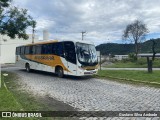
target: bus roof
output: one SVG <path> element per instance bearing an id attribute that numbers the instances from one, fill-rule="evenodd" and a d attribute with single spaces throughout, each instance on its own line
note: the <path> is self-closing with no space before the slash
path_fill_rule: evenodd
<path id="1" fill-rule="evenodd" d="M 75 43 L 77 42 L 89 44 L 95 44 L 92 42 L 86 41 L 84 41 L 80 40 L 82 41 L 78 40 L 49 40 L 47 41 L 37 42 L 35 43 L 27 44 L 28 46 L 31 45 L 46 44 L 51 43 L 61 42 L 66 41 L 71 41 Z"/>

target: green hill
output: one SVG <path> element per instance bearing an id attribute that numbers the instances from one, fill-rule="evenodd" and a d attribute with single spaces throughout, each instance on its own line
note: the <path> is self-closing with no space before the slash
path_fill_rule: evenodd
<path id="1" fill-rule="evenodd" d="M 157 53 L 160 53 L 160 38 L 156 39 L 153 39 L 146 41 L 143 43 L 142 43 L 141 47 L 142 45 L 141 49 L 141 53 L 152 53 L 152 44 L 153 44 L 152 40 L 154 40 L 156 43 L 155 49 Z"/>
<path id="2" fill-rule="evenodd" d="M 105 44 L 101 44 L 97 46 L 96 45 L 96 49 L 97 51 L 101 51 L 101 53 L 102 55 L 106 55 L 111 54 L 116 55 L 133 53 L 134 51 L 134 44 L 125 44 L 111 43 L 107 43 Z M 152 53 L 152 44 L 153 44 L 152 40 L 154 40 L 156 43 L 155 49 L 157 53 L 160 53 L 160 38 L 156 39 L 152 39 L 144 42 L 140 44 L 140 53 Z"/>

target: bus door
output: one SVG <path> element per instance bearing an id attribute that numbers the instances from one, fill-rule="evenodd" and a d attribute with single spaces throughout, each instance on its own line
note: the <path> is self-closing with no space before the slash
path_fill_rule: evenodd
<path id="1" fill-rule="evenodd" d="M 77 74 L 77 70 L 76 59 L 75 46 L 73 42 L 65 41 L 64 43 L 65 57 L 65 58 L 67 62 L 67 67 L 69 71 L 67 72 L 69 76 L 70 75 L 76 75 Z"/>

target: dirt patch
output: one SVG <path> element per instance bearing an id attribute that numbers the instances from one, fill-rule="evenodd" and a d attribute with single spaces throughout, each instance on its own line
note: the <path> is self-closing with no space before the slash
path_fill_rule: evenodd
<path id="1" fill-rule="evenodd" d="M 49 110 L 54 111 L 52 110 L 57 111 L 76 111 L 78 110 L 74 108 L 67 104 L 52 98 L 53 97 L 50 97 L 47 95 L 43 97 L 41 96 L 42 97 L 38 96 L 40 97 L 36 97 L 38 101 L 44 104 Z"/>

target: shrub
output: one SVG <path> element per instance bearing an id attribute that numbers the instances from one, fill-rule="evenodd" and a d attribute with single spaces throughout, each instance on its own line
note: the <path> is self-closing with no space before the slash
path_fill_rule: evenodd
<path id="1" fill-rule="evenodd" d="M 132 62 L 135 62 L 137 59 L 135 54 L 133 53 L 131 53 L 127 56 L 129 56 L 129 60 Z"/>
<path id="2" fill-rule="evenodd" d="M 126 63 L 132 61 L 128 58 L 126 58 L 121 60 L 123 61 L 121 62 Z"/>
<path id="3" fill-rule="evenodd" d="M 142 65 L 147 64 L 147 60 L 145 58 L 142 58 L 138 59 L 136 63 L 139 65 Z"/>

